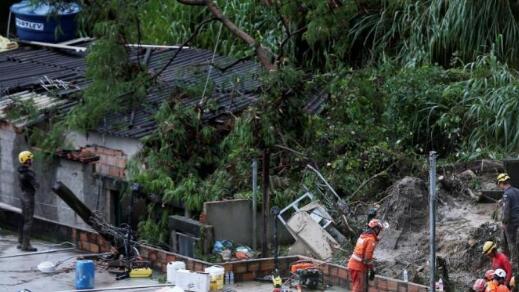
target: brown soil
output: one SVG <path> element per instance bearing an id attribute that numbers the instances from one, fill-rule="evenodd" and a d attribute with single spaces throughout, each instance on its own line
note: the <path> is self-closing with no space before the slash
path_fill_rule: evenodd
<path id="1" fill-rule="evenodd" d="M 490 262 L 481 255 L 482 244 L 487 240 L 500 240 L 501 231 L 499 222 L 493 219 L 498 207 L 496 203 L 477 203 L 462 189 L 469 188 L 477 195 L 481 190 L 495 187 L 494 181 L 495 173 L 491 172 L 483 173 L 469 178 L 457 175 L 452 176 L 459 184 L 457 188 L 452 188 L 447 191 L 445 187 L 440 187 L 438 192 L 437 225 L 436 239 L 437 245 L 437 255 L 446 259 L 451 282 L 455 285 L 455 291 L 462 291 L 471 286 L 474 280 L 481 277 L 490 266 Z M 428 283 L 429 236 L 428 213 L 428 197 L 427 184 L 420 178 L 406 177 L 396 183 L 388 190 L 389 195 L 382 205 L 380 215 L 390 224 L 390 228 L 385 231 L 376 252 L 378 274 L 402 279 L 402 271 L 407 268 L 410 281 L 421 283 Z"/>

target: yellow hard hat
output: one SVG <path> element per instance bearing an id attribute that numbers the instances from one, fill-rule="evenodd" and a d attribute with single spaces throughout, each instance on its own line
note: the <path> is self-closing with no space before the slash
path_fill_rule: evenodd
<path id="1" fill-rule="evenodd" d="M 492 241 L 486 241 L 483 246 L 483 253 L 484 255 L 488 255 L 491 252 L 496 248 L 496 244 Z"/>
<path id="2" fill-rule="evenodd" d="M 19 153 L 18 157 L 21 164 L 26 164 L 28 161 L 33 159 L 33 154 L 29 151 L 23 151 Z"/>
<path id="3" fill-rule="evenodd" d="M 497 176 L 497 181 L 498 183 L 502 183 L 507 181 L 511 179 L 510 178 L 508 174 L 506 173 L 502 173 Z"/>

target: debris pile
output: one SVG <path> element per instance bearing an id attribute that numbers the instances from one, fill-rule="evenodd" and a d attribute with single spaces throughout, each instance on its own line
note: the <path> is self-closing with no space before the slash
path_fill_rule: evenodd
<path id="1" fill-rule="evenodd" d="M 444 170 L 443 177 L 439 177 L 437 216 L 437 255 L 440 259 L 444 260 L 449 272 L 449 277 L 456 291 L 466 290 L 490 265 L 489 260 L 483 257 L 481 253 L 483 243 L 487 240 L 500 241 L 501 235 L 500 223 L 495 220 L 498 207 L 495 201 L 481 200 L 483 191 L 495 188 L 495 172 L 469 168 L 469 170 L 458 170 L 454 173 L 448 173 Z M 428 283 L 429 238 L 428 221 L 428 192 L 426 182 L 419 178 L 405 177 L 397 182 L 388 189 L 388 195 L 382 204 L 380 213 L 383 219 L 390 223 L 391 232 L 384 232 L 380 244 L 376 251 L 378 273 L 387 276 L 403 279 L 404 273 L 408 275 L 409 281 L 420 283 Z"/>

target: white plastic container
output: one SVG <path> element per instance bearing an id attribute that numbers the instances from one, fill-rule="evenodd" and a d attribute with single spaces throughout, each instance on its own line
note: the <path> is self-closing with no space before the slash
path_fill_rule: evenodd
<path id="1" fill-rule="evenodd" d="M 167 265 L 167 282 L 172 283 L 170 284 L 175 284 L 175 280 L 176 276 L 175 275 L 176 271 L 180 270 L 184 270 L 186 269 L 186 265 L 185 262 L 179 261 L 172 261 L 174 262 L 169 262 Z"/>
<path id="2" fill-rule="evenodd" d="M 225 270 L 223 267 L 219 266 L 212 266 L 204 269 L 205 272 L 210 274 L 210 291 L 217 291 L 223 289 L 224 285 L 224 278 Z"/>
<path id="3" fill-rule="evenodd" d="M 187 291 L 198 292 L 208 292 L 210 287 L 210 277 L 209 273 L 205 273 L 193 272 L 186 270 L 177 270 L 175 273 L 175 285 Z"/>

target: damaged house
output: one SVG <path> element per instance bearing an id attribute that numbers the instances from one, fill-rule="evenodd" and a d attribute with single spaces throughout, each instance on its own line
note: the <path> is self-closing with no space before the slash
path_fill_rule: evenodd
<path id="1" fill-rule="evenodd" d="M 182 48 L 172 63 L 163 71 L 156 85 L 151 86 L 143 104 L 126 112 L 106 116 L 96 130 L 87 133 L 69 132 L 66 136 L 66 144 L 70 150 L 58 151 L 53 159 L 34 165 L 41 186 L 36 198 L 35 215 L 45 219 L 75 227 L 88 227 L 63 201 L 51 192 L 52 183 L 62 181 L 91 209 L 101 212 L 106 221 L 116 225 L 126 221 L 121 201 L 126 174 L 126 165 L 144 146 L 142 141 L 156 130 L 157 126 L 154 116 L 162 103 L 180 86 L 199 84 L 209 79 L 213 87 L 209 97 L 215 104 L 212 110 L 204 110 L 203 120 L 218 123 L 226 115 L 242 111 L 257 100 L 259 66 L 253 62 L 236 60 L 216 55 L 206 50 Z M 47 129 L 51 117 L 64 115 L 81 101 L 81 93 L 90 83 L 85 77 L 85 56 L 89 42 L 78 43 L 69 43 L 66 49 L 42 47 L 23 47 L 11 51 L 0 53 L 0 166 L 2 170 L 0 185 L 0 207 L 6 209 L 18 208 L 17 154 L 28 147 L 28 138 L 32 128 Z M 148 48 L 131 48 L 131 57 L 134 62 L 140 61 L 151 71 L 158 71 L 167 63 L 179 48 Z M 179 102 L 186 107 L 195 107 L 202 97 L 185 97 Z M 222 71 L 210 63 L 223 67 L 234 65 Z M 32 104 L 30 111 L 23 106 L 27 104 Z"/>

